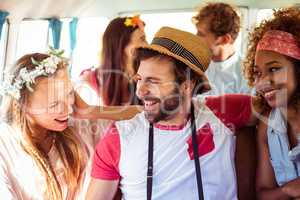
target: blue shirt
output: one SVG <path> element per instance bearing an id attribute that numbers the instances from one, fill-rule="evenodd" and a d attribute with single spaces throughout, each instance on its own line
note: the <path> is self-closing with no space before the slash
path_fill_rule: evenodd
<path id="1" fill-rule="evenodd" d="M 242 66 L 242 61 L 241 57 L 238 53 L 234 53 L 233 55 L 226 60 L 221 62 L 217 62 L 211 61 L 208 68 L 205 72 L 205 74 L 207 77 L 212 88 L 211 90 L 204 94 L 207 95 L 220 95 L 228 93 L 243 93 L 245 94 L 250 93 L 250 90 L 245 79 L 244 79 L 241 68 Z"/>
<path id="2" fill-rule="evenodd" d="M 272 110 L 269 117 L 267 133 L 269 150 L 270 154 L 270 159 L 272 166 L 274 170 L 276 180 L 278 185 L 280 186 L 286 183 L 299 177 L 300 171 L 300 163 L 295 163 L 290 160 L 288 155 L 290 150 L 290 146 L 288 137 L 287 132 L 287 125 L 285 120 L 280 110 L 278 108 Z"/>

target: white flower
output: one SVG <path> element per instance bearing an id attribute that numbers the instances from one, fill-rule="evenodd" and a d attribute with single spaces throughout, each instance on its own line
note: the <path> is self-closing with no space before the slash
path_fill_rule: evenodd
<path id="1" fill-rule="evenodd" d="M 0 90 L 0 95 L 3 96 L 7 93 L 4 87 L 1 87 Z"/>
<path id="2" fill-rule="evenodd" d="M 50 57 L 53 61 L 56 67 L 61 61 L 62 63 L 63 59 L 57 56 L 50 55 L 52 56 Z"/>
<path id="3" fill-rule="evenodd" d="M 55 73 L 56 69 L 57 69 L 57 65 L 58 65 L 60 61 L 61 63 L 61 58 L 60 58 L 56 56 L 52 55 L 43 61 L 43 65 L 44 69 L 47 74 L 51 74 Z"/>
<path id="4" fill-rule="evenodd" d="M 26 68 L 22 68 L 19 73 L 19 75 L 20 79 L 26 82 L 32 83 L 33 82 L 33 78 L 29 72 L 28 72 Z"/>
<path id="5" fill-rule="evenodd" d="M 19 99 L 20 97 L 20 90 L 19 90 L 15 88 L 11 88 L 8 92 L 10 96 L 11 96 L 16 99 Z"/>
<path id="6" fill-rule="evenodd" d="M 34 84 L 37 77 L 42 76 L 42 75 L 47 76 L 51 74 L 54 74 L 57 69 L 59 63 L 64 61 L 65 60 L 61 57 L 62 51 L 59 55 L 52 52 L 49 53 L 50 57 L 47 58 L 40 62 L 36 61 L 32 58 L 32 62 L 35 66 L 36 65 L 35 69 L 28 71 L 26 67 L 24 67 L 20 69 L 19 74 L 15 77 L 11 75 L 7 74 L 5 76 L 5 80 L 0 87 L 0 94 L 3 95 L 9 95 L 18 100 L 20 97 L 20 90 L 25 86 L 29 91 L 33 91 L 31 84 Z M 14 83 L 13 81 L 14 78 Z"/>
<path id="7" fill-rule="evenodd" d="M 23 86 L 24 81 L 20 79 L 16 79 L 14 85 L 13 85 L 16 89 L 20 90 L 24 87 Z"/>
<path id="8" fill-rule="evenodd" d="M 55 72 L 57 68 L 57 66 L 55 65 L 45 65 L 45 72 L 49 74 L 51 74 L 55 73 Z"/>

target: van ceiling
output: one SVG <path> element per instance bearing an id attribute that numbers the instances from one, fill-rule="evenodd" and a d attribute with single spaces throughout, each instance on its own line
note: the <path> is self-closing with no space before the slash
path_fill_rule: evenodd
<path id="1" fill-rule="evenodd" d="M 139 13 L 152 11 L 155 12 L 162 10 L 166 10 L 170 11 L 175 10 L 194 9 L 202 3 L 200 2 L 210 2 L 206 0 L 133 0 L 0 0 L 0 10 L 4 10 L 10 12 L 9 19 L 25 19 L 23 18 L 39 19 L 53 17 L 89 17 L 104 16 L 113 17 L 123 13 Z M 233 0 L 221 1 L 241 6 L 246 6 L 258 8 L 273 8 L 293 5 L 294 4 L 300 3 L 300 0 L 275 0 L 271 1 L 253 0 L 238 0 L 234 1 Z"/>

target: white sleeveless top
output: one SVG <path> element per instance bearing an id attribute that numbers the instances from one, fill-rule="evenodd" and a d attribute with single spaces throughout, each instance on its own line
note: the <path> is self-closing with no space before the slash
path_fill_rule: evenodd
<path id="1" fill-rule="evenodd" d="M 34 160 L 24 150 L 20 144 L 19 138 L 17 135 L 21 133 L 18 129 L 13 127 L 6 123 L 2 122 L 0 124 L 0 197 L 4 200 L 45 200 L 44 193 L 45 195 L 45 179 L 43 174 Z M 95 146 L 102 134 L 104 130 L 110 122 L 104 120 L 92 122 L 85 120 L 70 120 L 70 126 L 74 126 L 74 127 L 80 138 L 88 148 L 89 155 L 93 154 Z M 48 154 L 52 166 L 62 187 L 64 199 L 67 199 L 67 187 L 64 178 L 62 161 L 59 158 L 57 149 L 53 146 Z M 91 160 L 90 157 L 86 166 L 85 177 L 83 185 L 75 199 L 84 199 L 84 198 L 90 178 Z"/>

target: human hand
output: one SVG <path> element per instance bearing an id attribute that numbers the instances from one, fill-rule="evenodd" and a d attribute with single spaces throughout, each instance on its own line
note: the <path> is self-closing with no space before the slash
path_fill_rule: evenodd
<path id="1" fill-rule="evenodd" d="M 75 92 L 74 97 L 73 111 L 72 116 L 76 118 L 87 118 L 88 114 L 93 110 L 93 107 L 88 105 L 80 96 L 77 92 Z"/>
<path id="2" fill-rule="evenodd" d="M 287 183 L 282 187 L 282 191 L 294 199 L 298 199 L 300 200 L 300 178 L 298 178 L 296 179 L 291 181 Z"/>

